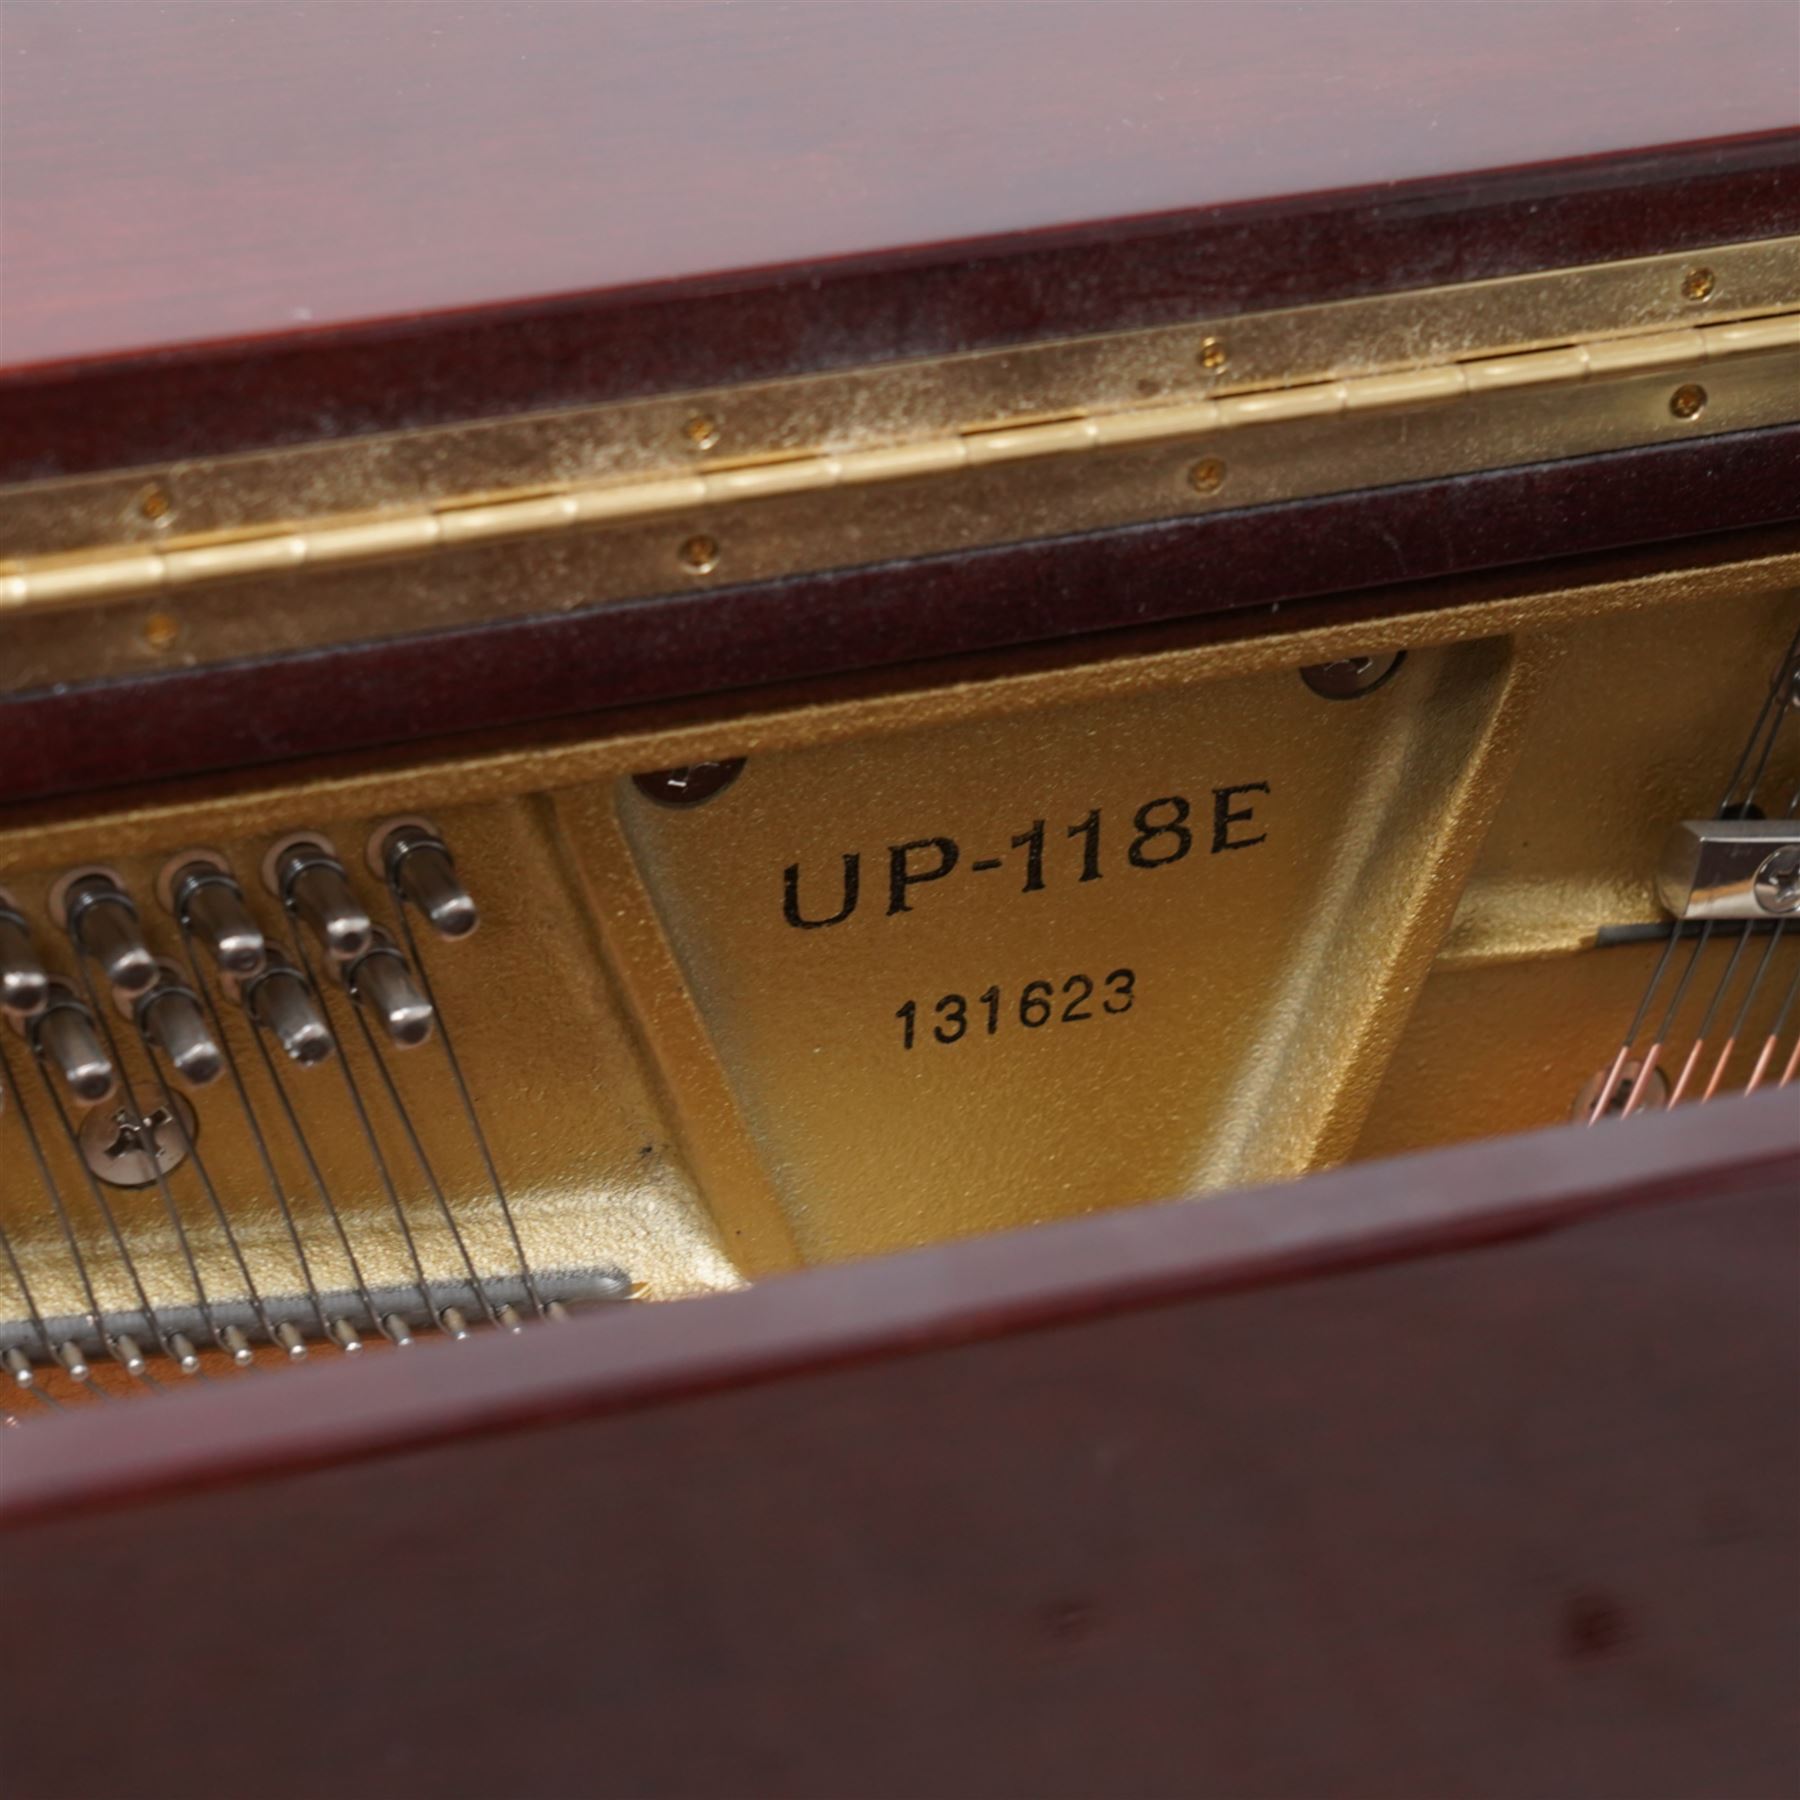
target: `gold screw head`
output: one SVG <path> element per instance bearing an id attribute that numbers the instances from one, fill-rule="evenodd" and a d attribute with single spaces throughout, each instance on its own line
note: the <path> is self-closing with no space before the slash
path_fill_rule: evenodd
<path id="1" fill-rule="evenodd" d="M 1709 267 L 1700 266 L 1689 270 L 1683 279 L 1681 291 L 1684 298 L 1693 302 L 1700 302 L 1709 299 L 1715 291 L 1716 279 L 1713 271 Z"/>
<path id="2" fill-rule="evenodd" d="M 697 415 L 688 419 L 683 427 L 683 435 L 692 447 L 699 450 L 710 449 L 718 443 L 721 435 L 716 421 L 704 415 Z"/>
<path id="3" fill-rule="evenodd" d="M 1669 407 L 1671 414 L 1680 420 L 1691 420 L 1697 418 L 1704 410 L 1708 398 L 1706 390 L 1698 384 L 1688 383 L 1677 388 L 1670 398 Z"/>
<path id="4" fill-rule="evenodd" d="M 141 629 L 142 639 L 147 648 L 158 653 L 164 653 L 171 649 L 179 639 L 181 627 L 179 621 L 173 616 L 165 612 L 154 612 L 147 617 Z"/>
<path id="5" fill-rule="evenodd" d="M 145 488 L 138 497 L 137 511 L 143 519 L 154 524 L 166 524 L 173 514 L 173 503 L 166 490 L 156 484 Z"/>
<path id="6" fill-rule="evenodd" d="M 684 567 L 696 574 L 710 573 L 717 565 L 719 557 L 719 544 L 711 536 L 697 535 L 686 540 L 681 546 L 680 559 Z"/>
<path id="7" fill-rule="evenodd" d="M 1216 337 L 1210 336 L 1202 340 L 1198 355 L 1198 361 L 1203 368 L 1209 371 L 1217 371 L 1225 366 L 1227 359 L 1227 352 L 1223 341 Z"/>
<path id="8" fill-rule="evenodd" d="M 1222 459 L 1215 457 L 1206 457 L 1195 463 L 1188 472 L 1188 483 L 1195 492 L 1205 495 L 1216 493 L 1223 485 L 1226 475 L 1226 464 Z"/>

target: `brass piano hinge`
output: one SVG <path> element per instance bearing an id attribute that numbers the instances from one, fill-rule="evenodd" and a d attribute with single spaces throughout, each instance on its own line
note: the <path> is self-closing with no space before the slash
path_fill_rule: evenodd
<path id="1" fill-rule="evenodd" d="M 20 551 L 0 563 L 0 613 L 19 622 L 100 604 L 192 605 L 204 590 L 299 573 L 450 565 L 435 554 L 498 545 L 569 544 L 553 576 L 522 563 L 506 598 L 472 593 L 444 574 L 356 597 L 354 637 L 402 630 L 1106 527 L 1745 429 L 1800 418 L 1800 321 L 1792 239 L 1704 252 L 1702 284 L 1687 256 L 1308 309 L 589 409 L 0 491 L 0 534 Z M 221 653 L 339 641 L 347 634 L 326 606 L 314 618 L 248 634 L 243 616 L 209 623 Z M 183 636 L 160 614 L 131 652 L 213 655 L 205 629 Z M 73 679 L 66 655 L 33 671 L 38 679 Z M 1719 316 L 1736 298 L 1749 315 Z"/>

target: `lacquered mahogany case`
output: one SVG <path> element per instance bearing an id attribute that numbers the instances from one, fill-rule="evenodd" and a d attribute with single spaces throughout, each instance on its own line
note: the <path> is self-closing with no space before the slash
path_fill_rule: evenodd
<path id="1" fill-rule="evenodd" d="M 2 0 L 0 66 L 0 1598 L 12 1631 L 0 1701 L 0 1788 L 24 1800 L 134 1793 L 911 1796 L 1791 1796 L 1800 1784 L 1800 18 L 1788 4 L 1084 4 L 92 4 Z"/>

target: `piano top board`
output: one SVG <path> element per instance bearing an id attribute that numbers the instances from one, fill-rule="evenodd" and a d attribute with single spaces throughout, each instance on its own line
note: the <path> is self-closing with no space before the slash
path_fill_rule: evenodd
<path id="1" fill-rule="evenodd" d="M 1687 216 L 1703 241 L 1765 234 L 1769 193 L 1707 186 L 1749 139 L 1800 123 L 1800 23 L 1785 0 L 1440 5 L 1408 0 L 1187 4 L 806 0 L 799 4 L 310 4 L 222 8 L 206 0 L 150 7 L 8 5 L 0 38 L 3 269 L 0 273 L 0 480 L 552 404 L 1042 335 L 1156 322 L 1175 308 L 1247 309 L 1672 247 Z M 1515 204 L 1475 217 L 1460 177 L 1686 146 L 1684 196 L 1545 205 L 1616 177 L 1572 170 L 1507 189 Z M 181 387 L 66 385 L 51 364 L 146 357 L 207 343 L 218 350 L 180 359 Z M 444 315 L 495 309 L 502 340 L 446 336 Z M 345 335 L 380 344 L 384 362 L 321 359 Z M 733 306 L 674 310 L 669 283 Z M 503 328 L 527 315 L 547 332 L 524 343 Z M 1249 229 L 1193 238 L 1200 216 Z M 800 291 L 799 308 L 757 299 L 772 287 Z M 850 285 L 875 259 L 885 284 Z"/>

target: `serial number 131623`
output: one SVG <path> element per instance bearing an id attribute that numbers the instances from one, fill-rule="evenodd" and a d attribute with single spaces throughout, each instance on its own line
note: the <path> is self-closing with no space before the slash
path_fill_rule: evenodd
<path id="1" fill-rule="evenodd" d="M 1035 1031 L 1052 1025 L 1073 1024 L 1129 1013 L 1135 1001 L 1135 972 L 1123 967 L 1108 973 L 1098 985 L 1089 975 L 1074 973 L 1059 985 L 1046 979 L 1031 980 L 1010 996 L 996 983 L 972 1000 L 960 993 L 943 994 L 931 1007 L 929 1016 L 922 1016 L 920 1002 L 909 999 L 894 1014 L 903 1027 L 902 1048 L 909 1051 L 928 1037 L 941 1045 L 954 1044 L 972 1032 L 991 1037 L 1016 1026 Z"/>

